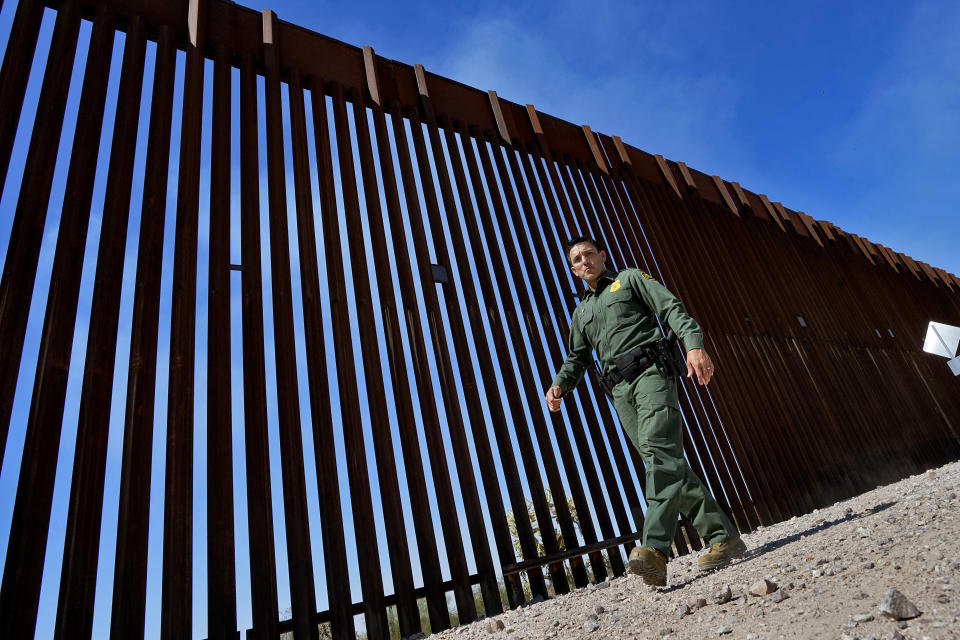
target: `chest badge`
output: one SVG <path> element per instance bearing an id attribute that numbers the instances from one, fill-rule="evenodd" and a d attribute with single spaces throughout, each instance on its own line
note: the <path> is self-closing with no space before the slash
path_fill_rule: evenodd
<path id="1" fill-rule="evenodd" d="M 650 280 L 654 280 L 654 279 L 651 275 L 646 272 L 641 270 L 640 275 L 644 278 Z"/>
<path id="2" fill-rule="evenodd" d="M 615 292 L 621 289 L 622 285 L 619 279 L 617 279 L 611 284 L 609 288 L 610 292 Z"/>

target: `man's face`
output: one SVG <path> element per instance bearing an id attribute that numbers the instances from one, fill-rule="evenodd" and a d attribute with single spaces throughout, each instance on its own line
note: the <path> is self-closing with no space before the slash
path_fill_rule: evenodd
<path id="1" fill-rule="evenodd" d="M 583 242 L 575 245 L 570 249 L 569 256 L 573 273 L 578 277 L 584 280 L 592 287 L 605 270 L 606 253 L 603 251 L 598 251 L 594 245 L 588 242 Z"/>

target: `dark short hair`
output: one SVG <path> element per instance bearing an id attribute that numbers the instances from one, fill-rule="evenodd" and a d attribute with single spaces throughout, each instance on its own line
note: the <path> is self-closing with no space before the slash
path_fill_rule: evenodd
<path id="1" fill-rule="evenodd" d="M 590 237 L 582 236 L 576 236 L 567 241 L 564 246 L 565 250 L 565 254 L 569 262 L 570 256 L 570 252 L 575 245 L 583 243 L 587 243 L 592 244 L 598 253 L 605 250 L 601 243 Z"/>

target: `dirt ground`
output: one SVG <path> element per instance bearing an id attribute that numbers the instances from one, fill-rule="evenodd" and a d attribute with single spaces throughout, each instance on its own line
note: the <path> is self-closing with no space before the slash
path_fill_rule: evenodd
<path id="1" fill-rule="evenodd" d="M 957 493 L 960 489 L 960 463 L 953 463 L 743 536 L 751 551 L 733 564 L 713 573 L 699 573 L 695 554 L 669 562 L 667 588 L 647 587 L 639 577 L 629 575 L 437 634 L 436 638 L 500 640 L 581 639 L 597 640 L 734 638 L 744 640 L 812 638 L 857 639 L 960 639 L 960 520 Z M 891 589 L 896 589 L 921 613 L 899 621 L 882 612 L 880 606 Z M 917 612 L 908 610 L 893 613 L 902 618 Z M 767 591 L 766 595 L 752 595 L 750 590 Z"/>

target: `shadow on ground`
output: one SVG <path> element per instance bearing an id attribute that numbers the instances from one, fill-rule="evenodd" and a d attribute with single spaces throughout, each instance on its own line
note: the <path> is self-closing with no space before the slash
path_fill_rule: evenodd
<path id="1" fill-rule="evenodd" d="M 727 566 L 734 566 L 797 541 L 807 536 L 816 534 L 841 524 L 879 513 L 897 504 L 893 501 L 881 503 L 860 512 L 847 514 L 837 519 L 821 522 L 803 531 L 768 542 L 758 547 L 749 550 L 742 557 Z M 715 572 L 710 571 L 698 574 L 685 581 L 659 590 L 664 593 L 669 593 L 683 588 L 693 583 L 710 576 Z"/>

